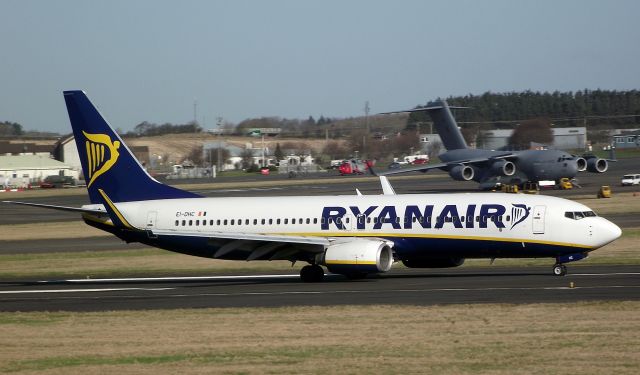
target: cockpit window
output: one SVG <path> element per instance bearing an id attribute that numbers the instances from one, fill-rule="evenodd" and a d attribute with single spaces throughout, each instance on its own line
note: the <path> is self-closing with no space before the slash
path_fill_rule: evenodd
<path id="1" fill-rule="evenodd" d="M 593 217 L 598 216 L 592 211 L 576 211 L 574 212 L 569 211 L 565 212 L 565 217 L 576 220 L 578 220 L 582 219 L 586 217 Z"/>

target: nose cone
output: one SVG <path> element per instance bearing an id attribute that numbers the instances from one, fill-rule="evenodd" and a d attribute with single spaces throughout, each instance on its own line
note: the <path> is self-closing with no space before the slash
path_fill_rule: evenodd
<path id="1" fill-rule="evenodd" d="M 599 222 L 594 227 L 594 239 L 596 239 L 596 246 L 601 247 L 617 239 L 621 236 L 622 232 L 620 228 L 615 224 L 603 218 L 599 218 Z"/>

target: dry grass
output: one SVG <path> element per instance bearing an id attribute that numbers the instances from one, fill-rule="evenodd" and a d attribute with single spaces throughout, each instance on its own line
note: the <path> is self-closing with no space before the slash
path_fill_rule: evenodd
<path id="1" fill-rule="evenodd" d="M 0 279 L 41 278 L 90 278 L 128 276 L 153 275 L 223 274 L 243 272 L 275 272 L 298 273 L 303 264 L 299 263 L 292 267 L 291 263 L 284 261 L 271 261 L 251 262 L 210 259 L 179 254 L 157 249 L 150 248 L 146 249 L 60 253 L 28 254 L 0 255 Z"/>
<path id="2" fill-rule="evenodd" d="M 372 306 L 222 309 L 84 313 L 1 313 L 0 372 L 12 374 L 230 374 L 300 374 L 332 373 L 349 374 L 421 374 L 425 373 L 456 374 L 486 373 L 497 374 L 636 374 L 640 372 L 640 314 L 640 302 L 603 302 L 597 303 L 513 305 L 459 305 L 426 307 L 404 306 Z"/>
<path id="3" fill-rule="evenodd" d="M 84 238 L 100 236 L 112 236 L 112 234 L 97 229 L 86 224 L 82 220 L 76 221 L 54 222 L 22 224 L 4 225 L 0 226 L 3 241 L 22 240 L 58 239 L 71 238 Z"/>

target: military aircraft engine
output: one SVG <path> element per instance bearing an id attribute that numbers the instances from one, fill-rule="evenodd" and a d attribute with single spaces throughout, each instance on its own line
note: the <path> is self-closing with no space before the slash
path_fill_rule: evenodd
<path id="1" fill-rule="evenodd" d="M 319 263 L 325 265 L 330 272 L 350 276 L 362 276 L 373 273 L 382 273 L 390 270 L 394 260 L 390 243 L 382 240 L 360 239 L 356 239 L 348 242 L 339 243 L 328 246 L 323 255 L 323 259 Z"/>
<path id="2" fill-rule="evenodd" d="M 585 158 L 581 157 L 577 157 L 573 160 L 575 160 L 577 168 L 578 171 L 581 172 L 585 171 L 587 168 L 587 161 Z"/>
<path id="3" fill-rule="evenodd" d="M 608 168 L 608 164 L 607 160 L 599 158 L 593 158 L 587 159 L 587 169 L 589 172 L 593 172 L 602 173 L 606 172 Z"/>
<path id="4" fill-rule="evenodd" d="M 514 163 L 510 161 L 502 160 L 500 160 L 493 163 L 492 163 L 491 167 L 493 172 L 498 175 L 506 176 L 510 176 L 514 175 L 516 171 L 516 167 Z"/>
<path id="5" fill-rule="evenodd" d="M 448 268 L 461 266 L 464 262 L 466 258 L 458 257 L 454 257 L 450 258 L 437 258 L 415 259 L 406 259 L 401 261 L 406 267 L 413 268 Z"/>
<path id="6" fill-rule="evenodd" d="M 450 176 L 454 179 L 460 181 L 467 181 L 472 180 L 475 174 L 474 170 L 471 166 L 465 165 L 457 165 L 452 168 L 449 171 Z"/>

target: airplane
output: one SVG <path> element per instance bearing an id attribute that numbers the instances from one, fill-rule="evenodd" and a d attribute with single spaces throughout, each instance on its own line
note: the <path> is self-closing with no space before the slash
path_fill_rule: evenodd
<path id="1" fill-rule="evenodd" d="M 557 182 L 564 178 L 573 179 L 578 172 L 588 171 L 598 173 L 605 173 L 608 168 L 608 161 L 594 156 L 586 158 L 572 155 L 564 151 L 548 149 L 544 150 L 498 151 L 479 149 L 470 149 L 466 143 L 451 112 L 451 108 L 445 100 L 429 102 L 426 107 L 406 111 L 390 112 L 385 113 L 416 112 L 427 112 L 432 119 L 438 133 L 447 151 L 439 155 L 441 163 L 417 166 L 392 170 L 378 173 L 382 175 L 388 175 L 419 171 L 424 173 L 432 169 L 438 169 L 446 171 L 454 180 L 479 182 L 481 189 L 491 189 L 500 184 L 516 184 L 520 185 L 526 182 L 552 181 Z"/>
<path id="2" fill-rule="evenodd" d="M 12 201 L 4 202 L 79 213 L 86 224 L 113 234 L 128 243 L 135 242 L 180 253 L 208 258 L 245 261 L 282 260 L 306 262 L 299 274 L 303 282 L 320 282 L 324 276 L 323 265 L 329 272 L 356 279 L 389 271 L 395 261 L 412 268 L 460 267 L 467 258 L 556 258 L 552 273 L 559 276 L 567 274 L 566 263 L 583 259 L 592 251 L 620 237 L 621 229 L 582 204 L 555 197 L 497 193 L 425 194 L 397 195 L 385 176 L 380 177 L 383 195 L 362 195 L 357 189 L 354 195 L 333 196 L 225 197 L 210 198 L 163 184 L 151 177 L 139 163 L 125 143 L 101 115 L 83 91 L 64 91 L 64 97 L 87 184 L 90 203 L 79 207 Z"/>

